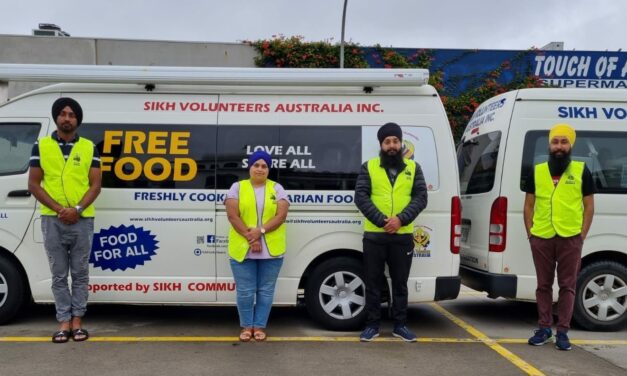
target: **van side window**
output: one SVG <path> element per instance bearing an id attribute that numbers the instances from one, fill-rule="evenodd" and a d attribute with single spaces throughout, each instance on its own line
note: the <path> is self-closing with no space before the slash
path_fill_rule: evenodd
<path id="1" fill-rule="evenodd" d="M 234 182 L 249 178 L 248 166 L 247 165 L 248 156 L 257 150 L 264 150 L 268 152 L 275 158 L 277 153 L 279 142 L 279 128 L 276 126 L 245 126 L 230 125 L 218 127 L 217 138 L 217 189 L 229 189 Z M 278 169 L 271 165 L 268 178 L 275 181 L 278 181 Z"/>
<path id="2" fill-rule="evenodd" d="M 28 169 L 30 156 L 34 144 L 38 137 L 40 131 L 41 125 L 37 123 L 18 124 L 12 123 L 0 123 L 0 176 L 7 175 L 13 175 L 25 173 Z"/>
<path id="3" fill-rule="evenodd" d="M 248 155 L 257 150 L 265 150 L 273 156 L 273 164 L 268 178 L 279 182 L 288 190 L 353 190 L 361 164 L 361 126 L 235 126 L 231 125 L 218 127 L 218 154 L 217 189 L 228 189 L 233 182 L 249 177 L 247 165 Z"/>
<path id="4" fill-rule="evenodd" d="M 82 124 L 78 134 L 87 138 L 95 143 L 101 156 L 102 186 L 106 188 L 136 188 L 211 189 L 215 188 L 216 126 L 202 125 L 133 124 Z"/>
<path id="5" fill-rule="evenodd" d="M 356 126 L 337 126 L 332 127 L 322 126 L 312 126 L 308 127 L 285 127 L 280 129 L 280 136 L 281 144 L 285 150 L 290 151 L 289 156 L 284 152 L 287 168 L 279 169 L 279 180 L 286 189 L 305 190 L 354 190 L 358 174 L 360 170 L 362 153 L 361 149 L 361 128 Z"/>
<path id="6" fill-rule="evenodd" d="M 478 136 L 465 141 L 458 147 L 457 154 L 457 158 L 460 176 L 460 194 L 475 194 L 488 192 L 493 188 L 494 184 L 498 154 L 500 145 L 501 135 L 501 131 L 495 131 Z"/>
<path id="7" fill-rule="evenodd" d="M 593 177 L 597 193 L 618 194 L 627 193 L 627 147 L 627 132 L 578 131 L 576 142 L 571 155 L 571 159 L 585 162 Z M 525 191 L 527 179 L 533 174 L 535 165 L 548 160 L 549 149 L 548 144 L 548 131 L 531 131 L 526 134 L 525 139 L 523 153 L 520 184 L 521 190 Z"/>

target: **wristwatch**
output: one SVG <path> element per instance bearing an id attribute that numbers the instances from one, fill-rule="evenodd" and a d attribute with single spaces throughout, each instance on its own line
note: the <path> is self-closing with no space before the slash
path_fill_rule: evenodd
<path id="1" fill-rule="evenodd" d="M 84 208 L 79 205 L 78 205 L 74 207 L 79 215 L 83 212 Z"/>
<path id="2" fill-rule="evenodd" d="M 261 227 L 260 230 L 261 234 L 265 234 L 266 233 L 266 229 L 263 227 Z"/>

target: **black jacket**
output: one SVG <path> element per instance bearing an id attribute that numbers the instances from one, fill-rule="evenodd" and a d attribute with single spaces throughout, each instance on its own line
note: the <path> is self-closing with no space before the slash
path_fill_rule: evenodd
<path id="1" fill-rule="evenodd" d="M 356 183 L 355 194 L 355 201 L 356 205 L 363 215 L 371 222 L 377 226 L 382 228 L 385 224 L 384 220 L 386 217 L 374 204 L 371 199 L 371 190 L 372 184 L 368 169 L 368 162 L 365 162 L 362 166 Z M 411 201 L 397 216 L 403 226 L 413 222 L 418 215 L 427 207 L 427 189 L 422 170 L 420 166 L 417 162 L 405 160 L 406 163 L 416 163 L 415 175 L 411 195 Z M 393 187 L 395 179 L 390 175 L 389 170 L 385 170 Z M 405 166 L 395 175 L 399 176 L 405 168 Z"/>

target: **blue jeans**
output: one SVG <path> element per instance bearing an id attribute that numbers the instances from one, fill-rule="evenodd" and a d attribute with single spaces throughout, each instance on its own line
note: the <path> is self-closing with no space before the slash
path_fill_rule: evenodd
<path id="1" fill-rule="evenodd" d="M 246 259 L 241 263 L 231 259 L 230 264 L 236 285 L 237 299 L 237 305 L 240 321 L 240 326 L 243 328 L 255 327 L 253 328 L 266 328 L 272 304 L 276 282 L 283 262 L 283 258 L 274 258 L 272 259 Z"/>

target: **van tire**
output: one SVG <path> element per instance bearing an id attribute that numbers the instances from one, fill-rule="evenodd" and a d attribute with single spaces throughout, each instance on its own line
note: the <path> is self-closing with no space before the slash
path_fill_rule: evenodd
<path id="1" fill-rule="evenodd" d="M 627 267 L 615 261 L 600 261 L 589 264 L 582 269 L 578 277 L 576 291 L 574 312 L 573 316 L 576 323 L 585 329 L 593 331 L 617 331 L 624 327 L 627 322 L 627 310 L 623 310 L 621 315 L 610 305 L 620 305 L 627 309 L 627 295 L 617 296 L 612 295 L 613 290 L 623 287 L 627 288 Z M 598 299 L 598 303 L 586 308 L 584 302 L 593 298 Z M 609 306 L 605 314 L 607 318 L 599 317 L 600 312 L 602 317 L 604 312 L 599 309 Z M 612 283 L 611 288 L 608 292 L 606 284 Z M 599 287 L 606 290 L 595 292 Z"/>
<path id="2" fill-rule="evenodd" d="M 307 282 L 305 293 L 306 306 L 310 316 L 326 328 L 330 330 L 336 330 L 347 331 L 359 329 L 365 320 L 365 286 L 362 263 L 358 259 L 347 257 L 340 257 L 327 260 L 314 268 Z M 338 304 L 329 304 L 334 299 Z"/>
<path id="3" fill-rule="evenodd" d="M 3 324 L 11 320 L 15 317 L 26 300 L 25 296 L 26 286 L 24 278 L 15 264 L 6 257 L 0 254 L 0 324 Z"/>

